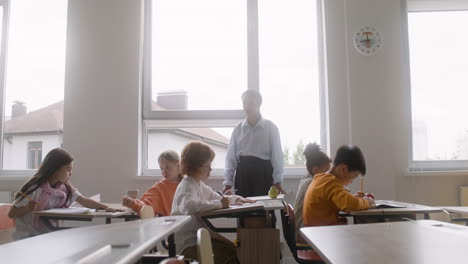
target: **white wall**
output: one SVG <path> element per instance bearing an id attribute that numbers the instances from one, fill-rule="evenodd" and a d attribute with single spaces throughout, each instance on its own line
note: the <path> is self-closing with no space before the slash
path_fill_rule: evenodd
<path id="1" fill-rule="evenodd" d="M 141 22 L 142 0 L 70 0 L 68 6 L 67 49 L 66 54 L 66 69 L 64 103 L 64 147 L 75 156 L 75 166 L 72 181 L 83 194 L 88 195 L 101 192 L 103 201 L 119 201 L 123 191 L 128 188 L 135 188 L 135 178 L 138 172 L 140 100 L 139 96 L 140 78 Z"/>
<path id="2" fill-rule="evenodd" d="M 368 165 L 365 190 L 374 192 L 378 198 L 404 200 L 432 205 L 457 204 L 457 185 L 468 185 L 468 176 L 405 177 L 409 158 L 410 134 L 410 104 L 406 54 L 404 38 L 404 14 L 400 0 L 324 0 L 326 44 L 326 70 L 328 77 L 328 104 L 330 144 L 333 153 L 339 145 L 352 143 L 358 145 L 363 149 Z M 134 188 L 145 189 L 157 179 L 135 178 L 138 173 L 140 97 L 139 89 L 141 0 L 69 0 L 69 12 L 66 71 L 64 145 L 76 158 L 73 182 L 85 195 L 102 192 L 104 201 L 117 201 L 125 189 Z M 383 35 L 385 45 L 375 56 L 363 57 L 356 52 L 351 41 L 355 31 L 365 25 L 375 26 Z M 297 180 L 286 180 L 289 197 L 293 197 Z M 212 178 L 209 183 L 220 189 L 221 180 Z M 20 185 L 16 182 L 7 186 Z"/>
<path id="3" fill-rule="evenodd" d="M 5 139 L 3 145 L 3 168 L 8 170 L 12 169 L 21 170 L 27 169 L 28 163 L 28 142 L 42 142 L 42 158 L 44 158 L 47 153 L 54 148 L 60 147 L 62 143 L 62 136 L 57 134 L 55 135 L 36 135 L 14 136 L 11 137 L 10 141 Z"/>

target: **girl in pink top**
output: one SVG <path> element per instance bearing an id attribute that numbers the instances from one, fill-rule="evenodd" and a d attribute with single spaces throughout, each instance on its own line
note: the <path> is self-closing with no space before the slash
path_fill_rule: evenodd
<path id="1" fill-rule="evenodd" d="M 32 211 L 46 210 L 53 208 L 67 208 L 75 201 L 88 208 L 99 209 L 113 212 L 117 210 L 83 196 L 69 182 L 72 174 L 73 162 L 73 157 L 67 152 L 59 147 L 50 151 L 44 159 L 35 175 L 24 184 L 15 196 L 15 201 L 9 210 L 8 217 L 16 219 L 16 232 L 14 235 L 15 239 L 19 239 L 44 233 L 51 231 L 43 221 L 47 221 L 33 215 Z"/>
<path id="2" fill-rule="evenodd" d="M 143 205 L 148 205 L 153 208 L 156 216 L 169 216 L 171 212 L 173 198 L 178 185 L 182 178 L 180 171 L 179 161 L 180 161 L 179 155 L 175 151 L 169 150 L 160 154 L 158 161 L 163 178 L 163 180 L 157 182 L 150 188 L 146 192 L 141 198 L 140 200 L 131 198 L 127 196 L 123 196 L 122 204 L 127 207 L 132 209 L 138 213 Z"/>

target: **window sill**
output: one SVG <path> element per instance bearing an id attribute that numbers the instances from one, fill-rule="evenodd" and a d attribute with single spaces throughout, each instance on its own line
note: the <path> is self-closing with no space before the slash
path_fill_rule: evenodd
<path id="1" fill-rule="evenodd" d="M 33 176 L 36 171 L 37 170 L 0 170 L 0 180 L 3 181 L 23 181 L 27 180 Z"/>
<path id="2" fill-rule="evenodd" d="M 409 172 L 405 175 L 408 176 L 453 176 L 468 176 L 468 170 L 448 170 L 444 171 L 407 171 Z"/>
<path id="3" fill-rule="evenodd" d="M 306 173 L 306 169 L 304 168 L 286 168 L 284 172 L 284 180 L 301 179 Z M 144 181 L 151 180 L 153 181 L 158 180 L 158 181 L 162 179 L 162 175 L 158 171 L 160 170 L 154 170 L 155 172 L 151 171 L 145 172 L 142 173 L 144 174 L 137 175 L 133 179 Z M 223 171 L 224 170 L 218 169 L 214 169 L 208 179 L 217 180 L 224 180 Z"/>

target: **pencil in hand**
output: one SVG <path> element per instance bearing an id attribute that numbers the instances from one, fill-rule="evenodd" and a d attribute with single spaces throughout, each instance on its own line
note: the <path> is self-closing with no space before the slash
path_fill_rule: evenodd
<path id="1" fill-rule="evenodd" d="M 364 184 L 364 180 L 363 176 L 361 176 L 360 183 L 360 191 L 363 195 L 364 194 L 363 190 Z"/>
<path id="2" fill-rule="evenodd" d="M 224 195 L 219 191 L 217 191 L 218 194 L 223 198 L 224 198 Z"/>
<path id="3" fill-rule="evenodd" d="M 31 201 L 35 201 L 37 204 L 37 205 L 41 206 L 41 204 L 36 201 L 24 193 L 20 191 L 18 193 L 24 197 Z"/>

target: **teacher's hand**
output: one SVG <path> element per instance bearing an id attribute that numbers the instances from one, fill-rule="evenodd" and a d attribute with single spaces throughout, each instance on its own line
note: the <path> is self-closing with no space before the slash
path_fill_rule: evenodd
<path id="1" fill-rule="evenodd" d="M 286 194 L 284 190 L 282 188 L 281 183 L 275 183 L 274 186 L 276 187 L 280 194 Z"/>
<path id="2" fill-rule="evenodd" d="M 225 194 L 227 195 L 231 195 L 234 194 L 230 191 L 232 187 L 233 186 L 228 185 L 225 185 L 222 191 L 224 195 Z"/>

